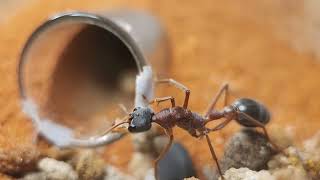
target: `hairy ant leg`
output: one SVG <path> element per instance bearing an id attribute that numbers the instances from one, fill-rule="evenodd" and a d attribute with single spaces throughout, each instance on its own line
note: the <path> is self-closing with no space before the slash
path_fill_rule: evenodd
<path id="1" fill-rule="evenodd" d="M 157 103 L 158 104 L 162 102 L 170 100 L 171 102 L 172 107 L 175 107 L 175 98 L 171 96 L 167 96 L 167 97 L 156 98 L 150 102 L 148 103 L 150 104 Z"/>
<path id="2" fill-rule="evenodd" d="M 213 110 L 214 110 L 216 104 L 222 95 L 224 93 L 225 93 L 224 100 L 224 105 L 225 107 L 228 103 L 229 97 L 229 87 L 228 83 L 225 83 L 219 90 L 215 97 L 213 99 L 208 107 L 208 109 L 204 117 L 207 118 L 212 111 Z"/>
<path id="3" fill-rule="evenodd" d="M 211 143 L 211 141 L 208 135 L 206 133 L 205 135 L 206 139 L 211 153 L 211 155 L 213 159 L 216 163 L 219 173 L 222 178 L 223 179 L 224 179 L 223 174 L 220 167 L 218 160 L 218 159 L 215 152 L 213 147 Z"/>
<path id="4" fill-rule="evenodd" d="M 271 139 L 266 129 L 264 124 L 253 118 L 245 113 L 238 111 L 237 110 L 237 114 L 240 115 L 240 114 L 246 117 L 247 119 L 248 120 L 254 124 L 258 127 L 262 128 L 263 131 L 267 139 L 277 151 L 281 152 L 282 151 Z"/>
<path id="5" fill-rule="evenodd" d="M 156 83 L 167 83 L 176 87 L 176 88 L 180 89 L 185 92 L 185 96 L 183 106 L 184 109 L 187 109 L 188 105 L 189 98 L 190 94 L 190 90 L 185 86 L 182 84 L 178 82 L 173 79 L 163 79 L 159 80 L 156 80 Z"/>

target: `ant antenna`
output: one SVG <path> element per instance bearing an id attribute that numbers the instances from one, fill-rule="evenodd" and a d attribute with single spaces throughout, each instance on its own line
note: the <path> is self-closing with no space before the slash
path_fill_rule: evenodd
<path id="1" fill-rule="evenodd" d="M 100 135 L 102 136 L 107 134 L 117 127 L 121 125 L 126 123 L 130 123 L 129 118 L 129 116 L 124 116 L 126 117 L 122 118 L 123 121 L 119 123 L 114 125 L 108 129 L 103 133 Z"/>
<path id="2" fill-rule="evenodd" d="M 127 108 L 124 104 L 121 103 L 117 105 L 121 108 L 120 109 L 126 114 L 129 114 L 129 112 Z"/>

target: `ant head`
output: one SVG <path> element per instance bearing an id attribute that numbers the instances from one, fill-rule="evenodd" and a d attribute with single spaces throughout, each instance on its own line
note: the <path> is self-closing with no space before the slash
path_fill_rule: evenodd
<path id="1" fill-rule="evenodd" d="M 130 123 L 128 128 L 129 132 L 135 133 L 138 132 L 143 132 L 148 130 L 151 128 L 152 118 L 154 114 L 154 113 L 150 108 L 146 107 L 136 107 L 130 115 Z"/>

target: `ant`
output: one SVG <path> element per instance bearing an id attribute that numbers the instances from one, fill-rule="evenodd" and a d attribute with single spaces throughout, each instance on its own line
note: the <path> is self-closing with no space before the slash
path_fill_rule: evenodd
<path id="1" fill-rule="evenodd" d="M 222 129 L 233 120 L 246 127 L 258 127 L 262 129 L 269 142 L 277 149 L 278 148 L 270 139 L 265 126 L 270 120 L 270 114 L 266 107 L 253 99 L 245 98 L 241 98 L 234 101 L 231 105 L 227 105 L 228 102 L 229 88 L 228 84 L 224 84 L 220 89 L 210 104 L 208 109 L 204 116 L 202 116 L 188 109 L 188 105 L 190 93 L 190 90 L 180 83 L 172 79 L 164 79 L 162 80 L 158 80 L 157 83 L 167 83 L 181 89 L 185 94 L 184 102 L 182 106 L 176 106 L 174 97 L 170 96 L 159 98 L 155 98 L 150 104 L 163 102 L 170 100 L 171 102 L 171 108 L 165 108 L 156 113 L 149 107 L 138 107 L 134 108 L 132 113 L 125 117 L 122 122 L 116 124 L 106 131 L 105 134 L 111 131 L 122 124 L 129 123 L 128 130 L 131 133 L 136 133 L 148 131 L 151 127 L 153 122 L 161 126 L 169 137 L 169 142 L 155 161 L 154 166 L 155 176 L 158 180 L 158 173 L 157 171 L 158 163 L 162 157 L 166 154 L 172 144 L 174 138 L 172 129 L 175 125 L 187 131 L 192 136 L 198 138 L 205 136 L 211 153 L 211 155 L 217 166 L 219 174 L 223 179 L 223 176 L 216 154 L 209 138 L 208 133 Z M 222 111 L 215 110 L 215 105 L 224 92 L 224 107 Z M 222 119 L 223 117 L 225 120 L 213 128 L 207 128 L 206 126 L 209 122 Z"/>

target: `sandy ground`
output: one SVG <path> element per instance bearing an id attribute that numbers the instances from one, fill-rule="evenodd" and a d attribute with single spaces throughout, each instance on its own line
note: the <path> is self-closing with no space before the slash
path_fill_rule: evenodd
<path id="1" fill-rule="evenodd" d="M 319 23 L 317 12 L 318 3 L 314 1 L 304 2 L 283 0 L 279 2 L 275 0 L 261 1 L 246 0 L 241 2 L 208 0 L 202 1 L 175 1 L 165 0 L 161 1 L 143 0 L 97 0 L 93 2 L 88 0 L 66 1 L 33 0 L 27 3 L 25 1 L 6 7 L 7 3 L 1 4 L 0 33 L 0 75 L 1 79 L 0 92 L 0 149 L 20 148 L 26 146 L 32 146 L 33 129 L 29 120 L 20 110 L 17 88 L 16 68 L 19 54 L 28 35 L 50 15 L 60 11 L 71 10 L 98 11 L 119 8 L 130 8 L 150 11 L 158 17 L 167 29 L 173 47 L 173 58 L 170 67 L 171 77 L 180 81 L 191 89 L 190 108 L 195 111 L 204 112 L 207 105 L 218 89 L 224 82 L 230 82 L 232 99 L 239 97 L 250 97 L 258 99 L 269 107 L 273 117 L 269 127 L 274 128 L 278 125 L 295 133 L 296 143 L 310 136 L 320 128 L 319 116 L 320 98 L 319 92 L 320 62 L 317 40 L 318 34 L 316 24 Z M 175 129 L 176 140 L 183 143 L 189 151 L 198 169 L 212 162 L 207 145 L 204 140 L 195 140 L 185 132 Z M 121 156 L 133 150 L 127 145 L 130 140 L 127 136 L 125 139 L 110 146 L 104 154 L 106 160 L 124 169 L 131 156 Z M 220 156 L 226 138 L 239 127 L 235 123 L 220 132 L 211 135 Z M 182 103 L 182 93 L 167 87 L 166 94 L 158 92 L 158 96 L 173 95 L 178 98 L 178 103 Z"/>

